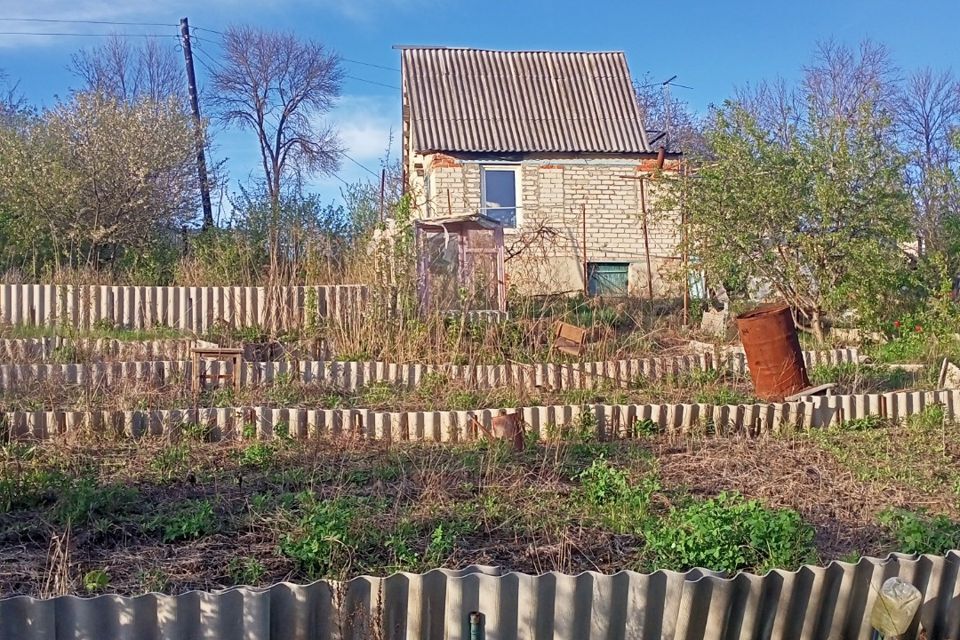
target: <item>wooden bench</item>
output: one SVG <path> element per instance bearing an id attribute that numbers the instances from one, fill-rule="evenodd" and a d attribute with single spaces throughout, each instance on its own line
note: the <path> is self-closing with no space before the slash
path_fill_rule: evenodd
<path id="1" fill-rule="evenodd" d="M 563 322 L 556 322 L 553 345 L 554 350 L 579 358 L 582 354 L 587 331 L 580 327 Z"/>
<path id="2" fill-rule="evenodd" d="M 240 390 L 243 355 L 243 348 L 231 348 L 216 346 L 209 347 L 205 346 L 192 349 L 192 389 L 195 394 L 206 388 L 207 381 L 214 380 L 218 382 L 225 380 L 229 381 L 235 390 Z M 225 371 L 214 376 L 208 371 L 207 366 L 208 361 L 228 361 L 233 363 L 233 370 L 230 374 Z"/>

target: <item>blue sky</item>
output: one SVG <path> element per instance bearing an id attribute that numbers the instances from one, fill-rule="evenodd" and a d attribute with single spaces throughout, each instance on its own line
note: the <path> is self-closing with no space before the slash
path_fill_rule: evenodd
<path id="1" fill-rule="evenodd" d="M 932 0 L 908 3 L 884 0 L 726 1 L 691 0 L 667 3 L 514 0 L 456 1 L 434 0 L 207 0 L 201 3 L 178 0 L 0 0 L 0 18 L 34 18 L 174 23 L 186 15 L 193 26 L 217 30 L 236 22 L 287 30 L 322 41 L 346 59 L 398 69 L 397 44 L 458 45 L 500 49 L 625 50 L 635 79 L 649 71 L 655 79 L 678 75 L 678 81 L 694 88 L 675 90 L 700 112 L 728 97 L 735 86 L 778 75 L 795 78 L 820 39 L 832 38 L 852 44 L 866 37 L 885 43 L 904 72 L 922 66 L 960 69 L 960 49 L 957 45 L 960 1 Z M 399 72 L 345 61 L 346 80 L 338 106 L 328 117 L 340 130 L 350 156 L 375 171 L 387 147 L 391 129 L 398 133 L 399 105 Z M 99 41 L 99 37 L 0 35 L 0 65 L 34 104 L 50 104 L 77 83 L 66 69 L 72 52 Z M 216 159 L 226 159 L 233 185 L 256 169 L 256 140 L 247 132 L 216 131 Z M 0 21 L 1 32 L 156 33 L 175 35 L 174 27 L 131 27 L 13 22 Z M 327 176 L 312 184 L 328 200 L 339 200 L 340 179 Z M 337 175 L 344 180 L 375 179 L 361 168 L 346 160 Z M 217 35 L 207 32 L 199 44 L 203 55 L 217 56 Z M 199 80 L 202 86 L 207 72 L 199 66 Z"/>

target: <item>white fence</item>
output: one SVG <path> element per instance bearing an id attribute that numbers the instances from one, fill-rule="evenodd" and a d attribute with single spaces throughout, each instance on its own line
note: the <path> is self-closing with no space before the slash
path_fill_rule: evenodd
<path id="1" fill-rule="evenodd" d="M 552 363 L 481 365 L 436 365 L 432 364 L 309 360 L 304 361 L 244 362 L 241 371 L 241 385 L 269 384 L 281 378 L 353 391 L 367 384 L 380 382 L 414 388 L 433 375 L 481 389 L 502 387 L 562 389 L 604 386 L 626 387 L 643 382 L 653 382 L 695 371 L 720 370 L 742 376 L 748 375 L 747 361 L 742 353 L 731 353 L 720 358 L 710 354 L 564 364 Z M 111 386 L 124 383 L 143 382 L 159 385 L 190 380 L 192 373 L 191 361 L 154 361 L 110 362 L 87 364 L 0 364 L 0 390 L 10 390 L 29 383 L 41 381 L 70 385 Z M 859 362 L 857 349 L 839 349 L 830 351 L 803 352 L 808 364 L 838 364 Z M 224 361 L 208 361 L 202 365 L 212 375 L 233 374 L 233 363 Z"/>
<path id="2" fill-rule="evenodd" d="M 38 338 L 0 339 L 0 361 L 22 368 L 8 370 L 9 375 L 25 380 L 32 376 L 70 380 L 72 375 L 80 378 L 97 376 L 97 368 L 90 368 L 86 374 L 79 368 L 74 373 L 72 367 L 83 367 L 79 360 L 88 361 L 98 365 L 111 361 L 122 362 L 179 361 L 190 360 L 192 348 L 214 344 L 189 338 L 179 339 L 133 340 L 78 338 L 63 336 L 50 336 Z M 249 362 L 272 361 L 283 359 L 317 359 L 330 357 L 329 346 L 325 340 L 319 338 L 292 342 L 243 343 L 244 359 Z M 51 360 L 60 361 L 55 364 L 38 365 L 36 369 L 23 368 L 23 365 Z"/>
<path id="3" fill-rule="evenodd" d="M 77 639 L 168 640 L 184 638 L 274 640 L 316 640 L 379 639 L 466 640 L 470 638 L 469 613 L 481 612 L 486 638 L 501 640 L 622 640 L 648 638 L 683 640 L 818 640 L 826 638 L 870 639 L 870 615 L 883 582 L 896 575 L 915 586 L 922 594 L 922 606 L 905 638 L 916 639 L 921 628 L 928 640 L 960 638 L 960 555 L 952 551 L 945 556 L 891 556 L 885 559 L 863 558 L 856 563 L 832 562 L 826 566 L 805 566 L 796 571 L 774 570 L 762 576 L 742 572 L 729 578 L 700 568 L 683 573 L 662 570 L 648 575 L 624 571 L 611 575 L 589 572 L 572 575 L 551 572 L 538 575 L 503 573 L 492 567 L 469 567 L 460 571 L 436 570 L 423 574 L 398 573 L 385 578 L 361 577 L 342 583 L 323 581 L 305 585 L 281 583 L 265 588 L 243 587 L 216 592 L 190 592 L 175 596 L 148 594 L 134 598 L 106 595 L 88 599 L 66 596 L 44 600 L 20 596 L 0 600 L 0 640 L 73 640 Z"/>
<path id="4" fill-rule="evenodd" d="M 476 439 L 474 418 L 487 426 L 500 409 L 395 412 L 383 412 L 366 409 L 278 408 L 260 406 L 161 410 L 37 411 L 11 411 L 3 414 L 3 437 L 40 440 L 91 432 L 111 432 L 120 437 L 174 436 L 184 424 L 207 425 L 213 439 L 237 438 L 250 425 L 262 439 L 272 437 L 277 425 L 283 424 L 291 436 L 301 438 L 345 436 L 388 441 L 462 442 Z M 589 429 L 601 438 L 628 438 L 653 428 L 672 435 L 706 433 L 755 435 L 830 426 L 873 416 L 892 421 L 901 421 L 935 406 L 941 408 L 947 421 L 960 418 L 960 390 L 814 397 L 799 402 L 737 405 L 716 405 L 701 403 L 630 405 L 565 405 L 506 408 L 520 413 L 529 430 L 543 440 L 561 435 L 565 428 Z"/>
<path id="5" fill-rule="evenodd" d="M 187 332 L 204 333 L 219 325 L 232 327 L 271 326 L 278 328 L 299 328 L 308 320 L 344 316 L 361 312 L 369 296 L 367 288 L 361 285 L 290 287 L 157 287 L 37 284 L 33 285 L 0 285 L 0 322 L 10 325 L 60 325 L 78 328 L 90 328 L 98 324 L 135 329 L 166 327 Z"/>

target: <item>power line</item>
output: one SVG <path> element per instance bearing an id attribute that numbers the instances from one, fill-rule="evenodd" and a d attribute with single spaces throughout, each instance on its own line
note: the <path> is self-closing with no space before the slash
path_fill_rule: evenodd
<path id="1" fill-rule="evenodd" d="M 117 21 L 93 20 L 61 19 L 35 18 L 18 18 L 0 17 L 0 22 L 23 22 L 46 23 L 81 24 L 113 25 L 132 26 L 144 26 L 175 27 L 179 25 L 167 23 L 133 22 Z"/>
<path id="2" fill-rule="evenodd" d="M 342 151 L 340 153 L 346 158 L 358 166 L 379 179 L 380 175 L 353 158 L 346 153 Z"/>
<path id="3" fill-rule="evenodd" d="M 133 33 L 89 33 L 67 32 L 0 32 L 0 36 L 47 36 L 70 37 L 154 37 L 159 38 L 176 37 L 169 34 Z"/>
<path id="4" fill-rule="evenodd" d="M 191 29 L 199 30 L 216 34 L 222 36 L 226 35 L 223 32 L 212 29 L 196 26 L 191 26 Z"/>
<path id="5" fill-rule="evenodd" d="M 375 68 L 392 71 L 398 72 L 401 70 L 398 68 L 392 67 L 370 63 L 352 59 L 348 58 L 342 58 L 340 59 L 346 62 L 365 66 Z"/>
<path id="6" fill-rule="evenodd" d="M 400 90 L 400 86 L 391 85 L 358 77 L 350 75 L 346 75 L 343 77 L 350 79 L 370 84 L 398 90 Z"/>

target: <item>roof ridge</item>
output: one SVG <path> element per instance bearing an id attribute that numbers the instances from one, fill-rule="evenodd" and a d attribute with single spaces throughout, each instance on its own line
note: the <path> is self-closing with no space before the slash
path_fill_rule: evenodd
<path id="1" fill-rule="evenodd" d="M 558 49 L 497 49 L 480 47 L 437 45 L 393 45 L 393 49 L 402 51 L 417 50 L 433 50 L 468 51 L 498 53 L 533 53 L 566 54 L 592 55 L 601 54 L 617 54 L 626 55 L 625 50 L 580 50 Z"/>

